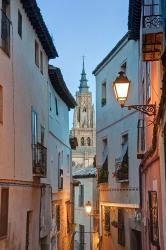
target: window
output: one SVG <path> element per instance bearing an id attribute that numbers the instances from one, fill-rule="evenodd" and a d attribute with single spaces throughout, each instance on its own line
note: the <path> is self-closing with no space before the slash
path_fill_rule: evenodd
<path id="1" fill-rule="evenodd" d="M 61 169 L 61 155 L 59 152 L 58 157 L 58 189 L 63 189 L 63 169 Z"/>
<path id="2" fill-rule="evenodd" d="M 35 62 L 38 67 L 39 67 L 39 45 L 37 41 L 35 41 Z"/>
<path id="3" fill-rule="evenodd" d="M 22 16 L 19 10 L 18 11 L 18 33 L 21 38 L 22 38 Z"/>
<path id="4" fill-rule="evenodd" d="M 42 125 L 41 128 L 41 145 L 45 146 L 44 145 L 45 135 L 45 129 Z"/>
<path id="5" fill-rule="evenodd" d="M 102 84 L 102 94 L 101 105 L 102 107 L 106 105 L 106 82 L 105 82 L 103 83 Z"/>
<path id="6" fill-rule="evenodd" d="M 56 96 L 55 98 L 55 103 L 56 115 L 58 115 L 59 114 L 58 109 L 58 102 Z"/>
<path id="7" fill-rule="evenodd" d="M 52 96 L 50 91 L 49 96 L 49 110 L 52 111 Z"/>
<path id="8" fill-rule="evenodd" d="M 148 191 L 149 197 L 149 209 L 150 219 L 149 224 L 150 236 L 152 237 L 150 237 L 152 244 L 152 245 L 157 246 L 159 246 L 159 236 L 158 219 L 158 203 L 157 192 L 155 191 Z"/>
<path id="9" fill-rule="evenodd" d="M 79 250 L 84 250 L 85 241 L 84 236 L 85 230 L 85 226 L 83 225 L 79 225 L 79 239 L 80 245 Z"/>
<path id="10" fill-rule="evenodd" d="M 61 221 L 60 214 L 60 205 L 56 205 L 56 223 L 58 233 L 60 230 L 60 219 Z"/>
<path id="11" fill-rule="evenodd" d="M 26 248 L 24 249 L 29 250 L 29 246 L 30 236 L 31 230 L 30 226 L 31 226 L 32 215 L 32 211 L 28 211 L 27 213 L 26 224 Z"/>
<path id="12" fill-rule="evenodd" d="M 40 52 L 40 70 L 43 75 L 43 54 L 41 50 Z"/>
<path id="13" fill-rule="evenodd" d="M 110 207 L 106 206 L 104 208 L 104 229 L 106 232 L 110 232 Z"/>
<path id="14" fill-rule="evenodd" d="M 87 139 L 87 145 L 90 146 L 91 145 L 91 141 L 89 136 Z"/>
<path id="15" fill-rule="evenodd" d="M 37 144 L 38 138 L 38 125 L 36 124 L 38 123 L 37 119 L 38 121 L 37 116 L 37 112 L 36 111 L 32 110 L 32 143 L 33 145 Z"/>
<path id="16" fill-rule="evenodd" d="M 84 206 L 84 185 L 79 185 L 79 206 L 82 207 Z"/>
<path id="17" fill-rule="evenodd" d="M 86 107 L 84 107 L 83 110 L 83 112 L 86 112 Z"/>
<path id="18" fill-rule="evenodd" d="M 125 246 L 125 234 L 124 219 L 124 213 L 123 209 L 118 209 L 118 244 L 123 245 L 121 246 Z"/>
<path id="19" fill-rule="evenodd" d="M 81 140 L 81 146 L 84 146 L 84 137 L 82 137 Z"/>
<path id="20" fill-rule="evenodd" d="M 137 157 L 138 159 L 142 159 L 143 158 L 143 154 L 145 149 L 145 123 L 143 119 L 139 119 L 138 121 L 137 128 Z"/>
<path id="21" fill-rule="evenodd" d="M 77 113 L 77 121 L 80 122 L 80 108 L 76 109 L 78 110 Z"/>
<path id="22" fill-rule="evenodd" d="M 67 173 L 70 173 L 70 157 L 71 156 L 67 155 Z"/>
<path id="23" fill-rule="evenodd" d="M 71 216 L 71 208 L 70 201 L 68 201 L 66 202 L 67 216 L 67 233 L 70 233 L 70 228 L 71 220 L 70 222 L 71 218 L 70 220 Z"/>
<path id="24" fill-rule="evenodd" d="M 8 224 L 8 210 L 9 194 L 9 189 L 7 188 L 2 188 L 1 191 L 1 199 L 0 216 L 0 237 L 2 237 L 7 236 Z"/>
<path id="25" fill-rule="evenodd" d="M 150 72 L 151 74 L 150 69 L 150 62 L 146 62 L 146 101 L 149 102 L 151 98 L 151 81 Z"/>
<path id="26" fill-rule="evenodd" d="M 4 87 L 0 86 L 0 123 L 4 122 L 3 121 L 3 88 Z"/>
<path id="27" fill-rule="evenodd" d="M 38 138 L 37 139 L 38 135 L 38 128 L 37 130 L 38 125 L 36 124 L 38 123 L 37 119 L 38 121 L 37 116 L 37 112 L 33 110 L 32 111 L 32 143 L 33 145 L 37 144 Z"/>
<path id="28" fill-rule="evenodd" d="M 9 56 L 10 56 L 10 25 L 11 23 L 9 18 L 10 14 L 10 1 L 8 0 L 2 0 L 2 9 L 1 16 L 2 14 L 1 19 L 1 38 L 2 40 L 1 47 L 5 53 Z"/>

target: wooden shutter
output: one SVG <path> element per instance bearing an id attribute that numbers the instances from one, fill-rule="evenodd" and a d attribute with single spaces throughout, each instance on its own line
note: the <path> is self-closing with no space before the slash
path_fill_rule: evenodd
<path id="1" fill-rule="evenodd" d="M 1 200 L 0 217 L 0 237 L 6 236 L 7 235 L 8 223 L 8 209 L 9 193 L 9 189 L 7 188 L 2 188 L 1 193 Z"/>

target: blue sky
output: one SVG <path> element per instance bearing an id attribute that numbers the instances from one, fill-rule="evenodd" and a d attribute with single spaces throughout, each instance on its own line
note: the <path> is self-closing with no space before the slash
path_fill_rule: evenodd
<path id="1" fill-rule="evenodd" d="M 37 0 L 39 6 L 42 14 L 50 33 L 53 37 L 55 46 L 60 57 L 50 62 L 54 65 L 61 68 L 65 81 L 72 94 L 75 96 L 75 92 L 77 91 L 79 85 L 80 75 L 82 68 L 82 56 L 85 55 L 85 67 L 91 92 L 93 93 L 93 100 L 95 104 L 95 79 L 92 73 L 93 70 L 97 65 L 109 52 L 127 31 L 128 13 L 128 4 L 129 0 L 48 0 L 50 1 L 42 0 Z M 70 115 L 70 128 L 72 123 L 72 112 Z"/>

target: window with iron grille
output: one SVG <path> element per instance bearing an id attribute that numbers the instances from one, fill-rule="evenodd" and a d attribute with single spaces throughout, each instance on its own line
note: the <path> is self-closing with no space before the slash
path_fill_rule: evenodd
<path id="1" fill-rule="evenodd" d="M 85 234 L 84 236 L 85 232 L 85 226 L 83 225 L 79 225 L 79 239 L 80 245 L 79 250 L 84 250 L 85 242 L 85 236 L 84 238 Z"/>
<path id="2" fill-rule="evenodd" d="M 125 233 L 124 218 L 124 213 L 123 209 L 118 209 L 118 244 L 123 245 L 121 246 L 125 246 Z"/>
<path id="3" fill-rule="evenodd" d="M 144 0 L 143 3 L 143 27 L 147 28 L 158 27 L 160 26 L 161 19 L 160 18 L 160 11 L 159 0 Z"/>
<path id="4" fill-rule="evenodd" d="M 110 232 L 110 207 L 106 206 L 104 208 L 104 229 L 106 232 Z"/>
<path id="5" fill-rule="evenodd" d="M 7 188 L 2 188 L 1 191 L 1 198 L 0 215 L 0 237 L 4 237 L 7 236 L 8 226 L 8 211 L 9 195 L 9 189 Z"/>
<path id="6" fill-rule="evenodd" d="M 56 205 L 56 221 L 57 231 L 60 231 L 60 205 Z"/>
<path id="7" fill-rule="evenodd" d="M 79 206 L 82 207 L 84 206 L 84 185 L 79 185 Z"/>

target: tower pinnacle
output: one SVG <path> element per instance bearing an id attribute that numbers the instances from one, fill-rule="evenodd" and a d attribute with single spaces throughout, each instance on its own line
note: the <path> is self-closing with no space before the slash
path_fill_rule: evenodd
<path id="1" fill-rule="evenodd" d="M 83 66 L 82 70 L 80 83 L 79 90 L 81 93 L 84 92 L 88 92 L 89 86 L 87 84 L 88 80 L 86 78 L 85 68 L 84 61 L 84 55 L 83 58 Z"/>

